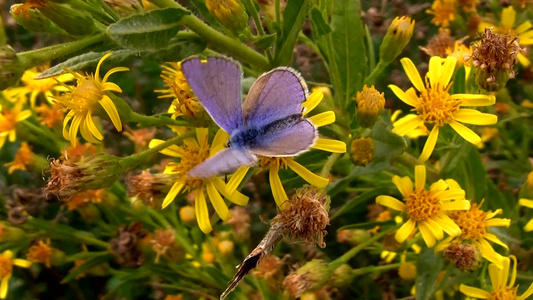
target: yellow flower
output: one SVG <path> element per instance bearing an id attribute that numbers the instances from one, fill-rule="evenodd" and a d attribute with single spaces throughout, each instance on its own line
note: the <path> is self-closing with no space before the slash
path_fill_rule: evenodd
<path id="1" fill-rule="evenodd" d="M 165 169 L 165 174 L 176 174 L 178 177 L 165 198 L 162 205 L 163 208 L 169 205 L 181 191 L 188 192 L 195 195 L 195 203 L 196 219 L 201 230 L 205 233 L 212 231 L 206 199 L 205 192 L 219 217 L 224 221 L 231 219 L 231 214 L 221 195 L 235 204 L 243 206 L 247 204 L 249 198 L 237 191 L 236 188 L 242 180 L 246 172 L 237 170 L 231 179 L 233 183 L 233 188 L 229 187 L 221 178 L 214 176 L 210 178 L 199 178 L 186 176 L 188 172 L 211 156 L 222 150 L 229 136 L 223 130 L 219 130 L 215 136 L 211 146 L 209 146 L 208 139 L 208 129 L 204 128 L 196 128 L 196 138 L 188 138 L 184 140 L 184 146 L 173 145 L 159 152 L 174 157 L 180 158 L 180 162 L 172 162 L 168 164 Z M 152 148 L 164 142 L 163 141 L 155 139 L 150 142 L 149 148 Z"/>
<path id="2" fill-rule="evenodd" d="M 45 244 L 41 239 L 38 244 L 31 246 L 28 250 L 27 256 L 27 260 L 33 263 L 43 263 L 49 268 L 51 267 L 50 260 L 52 256 L 53 252 L 52 246 L 51 248 L 50 246 L 50 242 L 49 238 Z"/>
<path id="3" fill-rule="evenodd" d="M 12 274 L 12 270 L 13 264 L 20 267 L 27 268 L 32 264 L 28 260 L 13 258 L 13 253 L 9 250 L 5 250 L 0 256 L 0 277 L 1 281 L 0 286 L 0 299 L 5 299 L 7 295 L 8 289 L 8 283 L 10 278 Z"/>
<path id="4" fill-rule="evenodd" d="M 319 187 L 326 187 L 329 183 L 329 179 L 315 174 L 294 160 L 294 157 L 273 157 L 259 156 L 259 166 L 263 169 L 269 168 L 269 179 L 273 196 L 278 207 L 283 209 L 286 204 L 288 197 L 283 187 L 279 174 L 279 170 L 289 168 L 295 172 L 310 184 Z M 319 138 L 311 148 L 336 153 L 346 153 L 346 144 L 341 141 L 324 138 Z M 331 124 L 335 122 L 335 115 L 333 111 L 328 111 L 320 113 L 308 118 L 316 127 L 319 127 Z M 317 90 L 312 93 L 309 97 L 302 105 L 304 108 L 304 116 L 316 107 L 322 101 L 323 95 L 321 91 Z M 242 176 L 248 171 L 249 167 L 242 167 L 239 171 L 244 173 Z M 227 186 L 236 187 L 236 185 L 230 180 Z"/>
<path id="5" fill-rule="evenodd" d="M 411 139 L 417 139 L 417 138 L 422 136 L 426 136 L 429 134 L 429 130 L 427 128 L 423 123 L 421 123 L 418 128 L 413 129 L 407 133 L 405 135 Z M 402 112 L 402 110 L 396 110 L 391 116 L 391 121 L 394 123 Z"/>
<path id="6" fill-rule="evenodd" d="M 431 57 L 429 65 L 429 70 L 425 78 L 425 85 L 412 61 L 408 58 L 401 59 L 404 70 L 416 89 L 420 92 L 419 96 L 412 87 L 405 92 L 395 85 L 388 85 L 398 98 L 407 104 L 414 107 L 417 114 L 410 114 L 395 122 L 393 132 L 402 135 L 407 135 L 412 131 L 418 129 L 422 124 L 427 123 L 434 124 L 419 159 L 424 162 L 429 158 L 436 144 L 440 127 L 449 124 L 455 131 L 473 145 L 479 143 L 480 138 L 476 133 L 459 122 L 478 125 L 489 125 L 497 123 L 497 116 L 480 112 L 476 110 L 461 108 L 463 106 L 487 106 L 495 103 L 495 97 L 491 95 L 461 94 L 450 94 L 451 81 L 457 60 L 454 56 L 444 59 L 437 57 Z"/>
<path id="7" fill-rule="evenodd" d="M 404 198 L 403 202 L 395 198 L 388 196 L 380 196 L 375 199 L 377 203 L 407 214 L 408 220 L 396 233 L 395 237 L 397 241 L 401 243 L 405 241 L 417 226 L 425 242 L 428 247 L 434 247 L 436 240 L 440 240 L 444 237 L 443 231 L 447 233 L 451 236 L 456 236 L 461 234 L 461 230 L 457 225 L 446 213 L 449 211 L 470 209 L 470 202 L 464 199 L 465 193 L 455 181 L 451 179 L 437 181 L 430 186 L 429 190 L 425 190 L 426 178 L 426 170 L 424 165 L 419 165 L 415 167 L 415 181 L 414 185 L 409 177 L 404 177 L 394 176 L 392 180 Z"/>
<path id="8" fill-rule="evenodd" d="M 4 109 L 0 104 L 0 148 L 2 148 L 8 138 L 10 142 L 14 142 L 16 139 L 16 124 L 21 121 L 25 120 L 31 116 L 31 110 L 22 110 L 22 103 L 18 102 L 12 109 Z"/>
<path id="9" fill-rule="evenodd" d="M 38 115 L 38 119 L 40 123 L 49 127 L 52 128 L 61 123 L 64 117 L 64 111 L 60 109 L 57 105 L 50 106 L 46 104 L 42 104 L 34 109 Z"/>
<path id="10" fill-rule="evenodd" d="M 519 205 L 530 208 L 533 208 L 533 200 L 526 199 L 522 198 L 523 199 L 519 199 Z M 528 232 L 531 231 L 533 231 L 533 219 L 532 219 L 525 225 L 524 230 Z"/>
<path id="11" fill-rule="evenodd" d="M 74 79 L 73 75 L 69 73 L 60 75 L 59 76 L 42 79 L 33 79 L 40 74 L 37 68 L 33 68 L 26 71 L 25 72 L 22 77 L 21 80 L 25 87 L 14 88 L 20 91 L 25 95 L 30 94 L 30 103 L 31 107 L 35 107 L 36 100 L 39 94 L 43 94 L 45 98 L 48 102 L 52 103 L 54 95 L 58 92 L 63 92 L 68 90 L 61 84 L 70 81 Z"/>
<path id="12" fill-rule="evenodd" d="M 467 296 L 480 299 L 501 300 L 526 300 L 533 292 L 533 284 L 530 285 L 526 292 L 519 296 L 517 294 L 517 287 L 514 287 L 516 277 L 517 265 L 516 257 L 512 255 L 508 257 L 503 258 L 503 268 L 496 264 L 490 264 L 488 268 L 489 270 L 489 274 L 492 286 L 492 293 L 475 287 L 460 284 L 460 291 Z M 510 264 L 510 260 L 513 259 L 513 269 L 509 280 Z"/>
<path id="13" fill-rule="evenodd" d="M 72 145 L 76 145 L 76 137 L 79 129 L 83 138 L 89 142 L 94 143 L 99 143 L 104 137 L 93 122 L 92 115 L 98 104 L 106 111 L 115 127 L 118 131 L 122 131 L 122 124 L 117 110 L 114 104 L 110 98 L 106 93 L 111 91 L 121 93 L 122 91 L 120 87 L 114 83 L 108 81 L 109 76 L 117 72 L 130 70 L 125 67 L 117 67 L 110 70 L 105 74 L 103 78 L 100 78 L 100 68 L 103 61 L 113 54 L 108 52 L 99 61 L 94 75 L 84 75 L 69 71 L 76 79 L 77 83 L 76 87 L 70 86 L 65 86 L 69 90 L 62 95 L 54 98 L 55 103 L 69 111 L 63 122 L 63 135 L 65 139 L 70 141 Z M 66 129 L 70 122 L 70 128 Z"/>
<path id="14" fill-rule="evenodd" d="M 447 27 L 450 25 L 450 21 L 455 20 L 456 10 L 456 5 L 455 0 L 435 0 L 432 5 L 430 9 L 426 10 L 426 13 L 434 15 L 433 19 L 430 21 L 434 24 L 438 26 Z"/>
<path id="15" fill-rule="evenodd" d="M 9 167 L 8 172 L 8 174 L 12 174 L 15 170 L 27 170 L 27 166 L 29 166 L 32 162 L 34 154 L 29 146 L 26 142 L 22 142 L 22 143 L 15 156 L 15 158 L 13 162 L 8 163 L 4 164 L 4 166 Z"/>
<path id="16" fill-rule="evenodd" d="M 483 33 L 487 27 L 492 27 L 494 32 L 502 34 L 509 34 L 513 37 L 516 35 L 521 46 L 526 46 L 533 45 L 533 25 L 530 21 L 526 21 L 515 27 L 516 16 L 516 12 L 511 4 L 510 6 L 502 10 L 501 19 L 500 25 L 498 26 L 489 22 L 480 22 L 478 25 L 478 32 Z M 531 63 L 529 60 L 524 54 L 520 53 L 518 55 L 518 59 L 522 65 L 527 66 Z"/>
<path id="17" fill-rule="evenodd" d="M 486 212 L 480 209 L 478 204 L 471 204 L 470 209 L 468 210 L 457 211 L 450 213 L 451 219 L 458 225 L 461 230 L 461 234 L 455 237 L 449 237 L 442 241 L 435 249 L 437 251 L 441 251 L 447 248 L 452 243 L 461 243 L 466 240 L 469 241 L 481 251 L 482 256 L 493 263 L 501 265 L 503 257 L 499 253 L 495 252 L 489 241 L 491 241 L 507 249 L 508 249 L 507 245 L 502 242 L 496 235 L 488 232 L 488 228 L 495 226 L 502 226 L 509 227 L 510 223 L 510 219 L 495 218 L 493 217 L 502 212 L 501 208 L 493 212 Z"/>

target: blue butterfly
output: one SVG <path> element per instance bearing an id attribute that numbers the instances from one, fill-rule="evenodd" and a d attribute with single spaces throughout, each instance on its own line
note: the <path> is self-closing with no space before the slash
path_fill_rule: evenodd
<path id="1" fill-rule="evenodd" d="M 198 56 L 182 61 L 181 68 L 190 86 L 207 112 L 218 126 L 230 134 L 228 146 L 191 170 L 187 176 L 206 178 L 216 175 L 232 173 L 243 165 L 254 166 L 258 160 L 257 155 L 272 157 L 294 156 L 307 150 L 315 144 L 319 134 L 314 124 L 307 119 L 303 118 L 303 110 L 302 103 L 308 98 L 308 89 L 302 77 L 294 69 L 287 67 L 279 67 L 260 76 L 252 85 L 244 102 L 241 101 L 242 95 L 241 85 L 242 73 L 240 65 L 229 58 L 221 57 L 209 57 L 207 61 L 202 62 Z"/>

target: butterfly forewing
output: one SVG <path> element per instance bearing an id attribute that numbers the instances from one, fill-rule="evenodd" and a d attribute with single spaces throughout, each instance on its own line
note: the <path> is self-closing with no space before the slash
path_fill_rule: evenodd
<path id="1" fill-rule="evenodd" d="M 307 87 L 303 79 L 295 70 L 284 67 L 280 67 L 262 75 L 252 85 L 243 105 L 244 123 L 250 125 L 261 127 L 278 120 L 297 114 L 301 115 L 303 111 L 302 104 L 306 99 L 308 95 Z"/>
<path id="2" fill-rule="evenodd" d="M 246 165 L 254 166 L 257 162 L 257 157 L 247 149 L 226 148 L 217 153 L 191 170 L 188 174 L 189 177 L 195 177 L 208 178 L 212 176 L 219 175 L 229 174 L 235 171 L 240 167 Z"/>
<path id="3" fill-rule="evenodd" d="M 219 57 L 210 57 L 206 62 L 202 62 L 199 57 L 194 57 L 182 62 L 181 67 L 184 74 L 193 91 L 206 110 L 217 125 L 229 133 L 242 126 L 241 78 L 242 76 L 240 65 L 227 58 Z"/>

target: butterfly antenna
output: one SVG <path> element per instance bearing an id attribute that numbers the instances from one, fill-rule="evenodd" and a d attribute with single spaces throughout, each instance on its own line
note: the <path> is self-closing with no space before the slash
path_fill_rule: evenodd
<path id="1" fill-rule="evenodd" d="M 251 271 L 256 268 L 263 259 L 270 254 L 277 243 L 282 239 L 284 231 L 283 227 L 278 223 L 274 223 L 270 228 L 263 239 L 257 246 L 243 261 L 238 267 L 237 265 L 238 270 L 237 271 L 226 290 L 221 294 L 220 299 L 221 300 L 225 299 L 229 293 L 233 291 L 244 277 Z"/>

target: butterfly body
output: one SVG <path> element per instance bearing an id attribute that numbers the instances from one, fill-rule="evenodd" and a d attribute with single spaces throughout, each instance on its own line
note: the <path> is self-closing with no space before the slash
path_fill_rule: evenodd
<path id="1" fill-rule="evenodd" d="M 205 178 L 210 176 L 228 174 L 245 165 L 251 166 L 256 164 L 258 160 L 258 155 L 273 157 L 294 156 L 307 150 L 315 144 L 318 134 L 314 125 L 308 120 L 303 117 L 303 110 L 302 103 L 307 99 L 308 93 L 306 85 L 299 73 L 290 68 L 284 67 L 277 68 L 260 76 L 251 87 L 243 104 L 241 100 L 241 84 L 242 72 L 239 64 L 227 58 L 221 57 L 211 57 L 204 63 L 199 58 L 195 57 L 182 62 L 181 67 L 190 86 L 208 113 L 217 124 L 230 135 L 227 148 L 219 152 L 191 170 L 187 176 Z"/>

